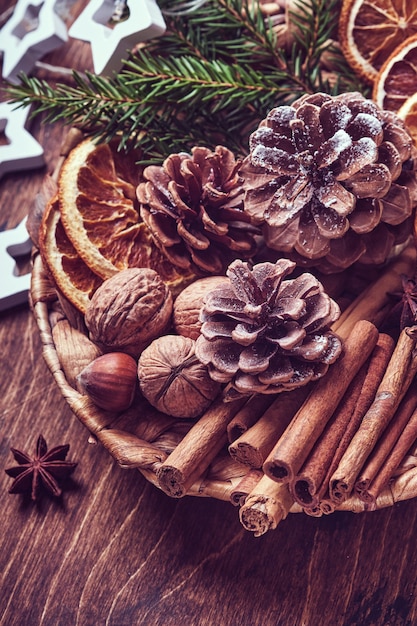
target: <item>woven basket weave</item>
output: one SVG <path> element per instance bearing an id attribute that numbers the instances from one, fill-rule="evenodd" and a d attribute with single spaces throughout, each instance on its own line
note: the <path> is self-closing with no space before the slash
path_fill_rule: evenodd
<path id="1" fill-rule="evenodd" d="M 40 333 L 44 358 L 62 394 L 72 411 L 96 441 L 100 442 L 122 468 L 137 468 L 155 487 L 161 488 L 157 473 L 162 464 L 176 449 L 185 436 L 189 437 L 195 427 L 193 422 L 172 418 L 159 413 L 138 396 L 130 409 L 121 414 L 111 414 L 96 407 L 88 397 L 79 393 L 69 381 L 70 376 L 64 370 L 60 350 L 53 339 L 53 327 L 57 320 L 69 322 L 63 310 L 62 303 L 43 265 L 40 255 L 34 251 L 31 290 L 31 304 Z M 232 459 L 227 452 L 226 431 L 213 457 L 202 462 L 200 456 L 196 467 L 188 469 L 193 480 L 184 495 L 203 496 L 228 501 L 235 505 L 242 504 L 247 494 L 254 488 L 262 473 Z M 417 453 L 410 452 L 396 476 L 391 480 L 389 485 L 378 497 L 374 510 L 389 506 L 399 501 L 414 498 L 417 494 Z M 357 497 L 351 497 L 334 510 L 362 512 L 367 510 L 367 505 Z M 72 320 L 68 327 L 79 334 L 82 322 L 76 330 L 77 321 Z M 298 504 L 292 504 L 290 512 L 299 512 L 303 510 Z"/>

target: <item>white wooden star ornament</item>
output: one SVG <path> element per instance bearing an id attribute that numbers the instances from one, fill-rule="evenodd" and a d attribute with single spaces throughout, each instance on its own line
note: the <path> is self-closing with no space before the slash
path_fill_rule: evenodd
<path id="1" fill-rule="evenodd" d="M 29 112 L 29 108 L 13 108 L 16 106 L 6 102 L 0 103 L 0 134 L 5 136 L 7 141 L 4 145 L 0 145 L 0 179 L 5 173 L 36 168 L 44 165 L 44 152 L 42 147 L 28 131 L 26 127 Z"/>
<path id="2" fill-rule="evenodd" d="M 26 229 L 26 217 L 16 228 L 0 232 L 0 266 L 1 270 L 0 289 L 0 311 L 3 311 L 14 306 L 25 303 L 27 301 L 30 284 L 31 276 L 30 272 L 19 275 L 16 259 L 30 254 L 32 243 Z"/>
<path id="3" fill-rule="evenodd" d="M 74 38 L 90 42 L 94 69 L 95 73 L 99 75 L 109 75 L 120 70 L 129 52 L 136 44 L 161 35 L 165 32 L 166 26 L 161 11 L 154 0 L 131 0 L 128 5 L 127 0 L 91 0 L 87 6 L 70 28 L 69 35 Z"/>
<path id="4" fill-rule="evenodd" d="M 54 50 L 68 40 L 67 27 L 56 11 L 57 0 L 18 0 L 12 15 L 0 31 L 0 49 L 3 53 L 3 63 L 2 74 L 4 78 L 13 83 L 18 83 L 18 74 L 22 72 L 29 74 L 37 62 L 46 54 Z"/>

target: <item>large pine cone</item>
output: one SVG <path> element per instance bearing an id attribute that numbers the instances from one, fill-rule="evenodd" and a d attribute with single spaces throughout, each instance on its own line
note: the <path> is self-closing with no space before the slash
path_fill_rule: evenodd
<path id="1" fill-rule="evenodd" d="M 240 394 L 259 393 L 277 393 L 299 387 L 323 376 L 341 352 L 341 340 L 328 329 L 340 314 L 339 306 L 325 293 L 321 284 L 312 274 L 304 273 L 291 280 L 283 280 L 295 268 L 295 263 L 284 258 L 274 263 L 258 263 L 251 271 L 247 263 L 237 260 L 230 265 L 227 272 L 231 286 L 221 287 L 208 293 L 200 313 L 202 324 L 201 333 L 196 342 L 196 355 L 203 364 L 207 365 L 211 378 L 222 383 L 230 383 Z"/>
<path id="2" fill-rule="evenodd" d="M 141 215 L 151 232 L 156 243 L 173 265 L 181 268 L 196 267 L 204 273 L 222 274 L 233 258 L 250 258 L 256 250 L 255 234 L 259 231 L 251 223 L 250 217 L 243 211 L 243 191 L 242 180 L 237 173 L 241 163 L 235 160 L 233 153 L 225 147 L 217 146 L 214 152 L 204 147 L 194 147 L 191 154 L 181 153 L 169 155 L 162 166 L 148 166 L 143 173 L 144 180 L 137 189 Z"/>
<path id="3" fill-rule="evenodd" d="M 334 97 L 320 93 L 301 97 L 290 106 L 283 106 L 272 109 L 250 138 L 250 154 L 245 160 L 241 173 L 245 179 L 245 209 L 257 224 L 262 224 L 267 246 L 305 266 L 317 266 L 324 272 L 340 271 L 356 262 L 378 265 L 386 260 L 394 246 L 407 240 L 412 228 L 410 215 L 417 202 L 417 182 L 414 166 L 415 149 L 404 123 L 393 113 L 384 111 L 358 93 L 342 94 Z"/>

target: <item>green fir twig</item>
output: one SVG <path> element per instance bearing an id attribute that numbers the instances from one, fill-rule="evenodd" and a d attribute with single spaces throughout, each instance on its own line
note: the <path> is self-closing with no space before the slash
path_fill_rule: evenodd
<path id="1" fill-rule="evenodd" d="M 220 142 L 240 154 L 245 154 L 249 134 L 272 107 L 290 103 L 303 94 L 324 91 L 331 93 L 352 90 L 366 90 L 353 76 L 339 51 L 334 49 L 335 63 L 339 64 L 339 79 L 329 80 L 329 72 L 321 67 L 322 54 L 328 53 L 337 24 L 337 0 L 299 0 L 298 11 L 290 16 L 297 30 L 296 41 L 289 52 L 278 47 L 274 31 L 263 17 L 256 2 L 250 5 L 247 0 L 209 0 L 203 7 L 184 17 L 167 17 L 167 35 L 150 42 L 129 56 L 120 73 L 111 78 L 104 78 L 87 71 L 84 75 L 74 71 L 71 85 L 58 83 L 53 87 L 48 81 L 22 75 L 19 85 L 7 85 L 8 99 L 20 106 L 32 106 L 34 115 L 43 114 L 44 121 L 77 126 L 95 138 L 106 142 L 118 136 L 120 148 L 142 147 L 145 162 L 159 161 L 172 152 L 186 150 L 197 144 L 213 147 Z M 161 0 L 162 9 L 167 0 Z"/>

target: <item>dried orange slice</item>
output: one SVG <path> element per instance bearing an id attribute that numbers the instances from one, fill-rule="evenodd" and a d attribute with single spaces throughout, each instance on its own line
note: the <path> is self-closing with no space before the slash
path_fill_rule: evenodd
<path id="1" fill-rule="evenodd" d="M 66 234 L 61 222 L 59 209 L 58 196 L 54 196 L 46 205 L 39 231 L 39 247 L 42 258 L 45 264 L 50 271 L 57 287 L 70 302 L 80 311 L 84 313 L 91 297 L 94 292 L 103 281 L 89 268 L 79 256 Z"/>
<path id="2" fill-rule="evenodd" d="M 394 51 L 388 58 L 383 65 L 375 81 L 373 91 L 373 98 L 378 105 L 382 108 L 393 111 L 398 111 L 408 98 L 417 93 L 417 35 L 407 39 L 399 46 Z"/>
<path id="3" fill-rule="evenodd" d="M 397 114 L 404 122 L 408 129 L 413 139 L 414 145 L 417 146 L 417 91 L 415 94 L 407 99 L 398 111 Z"/>
<path id="4" fill-rule="evenodd" d="M 379 71 L 386 60 L 397 47 L 408 38 L 417 33 L 417 8 L 415 0 L 343 0 L 339 21 L 339 38 L 342 50 L 350 66 L 363 78 L 370 82 L 375 80 Z"/>
<path id="5" fill-rule="evenodd" d="M 154 243 L 151 234 L 139 215 L 136 197 L 136 188 L 142 172 L 140 167 L 135 164 L 135 155 L 117 152 L 116 148 L 108 144 L 98 144 L 87 138 L 71 151 L 63 165 L 58 182 L 59 205 L 63 227 L 78 254 L 92 271 L 103 279 L 109 278 L 120 270 L 130 267 L 149 267 L 156 270 L 172 290 L 174 294 L 195 278 L 195 274 L 190 270 L 175 269 Z"/>

